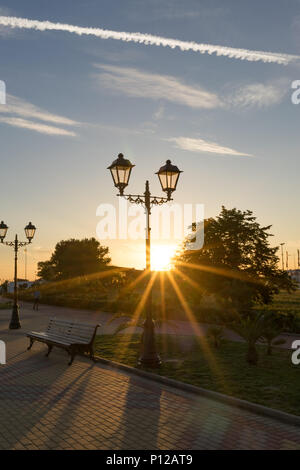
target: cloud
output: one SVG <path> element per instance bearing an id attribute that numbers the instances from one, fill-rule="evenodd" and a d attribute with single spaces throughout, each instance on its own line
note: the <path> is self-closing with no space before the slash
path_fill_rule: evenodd
<path id="1" fill-rule="evenodd" d="M 162 75 L 150 73 L 133 68 L 129 68 L 111 65 L 94 64 L 101 72 L 93 75 L 101 86 L 116 92 L 124 93 L 129 96 L 161 100 L 165 100 L 194 108 L 203 108 L 210 109 L 219 107 L 228 108 L 234 107 L 246 109 L 256 107 L 261 108 L 274 105 L 280 103 L 290 88 L 290 83 L 288 79 L 284 78 L 265 83 L 252 83 L 237 87 L 223 95 L 223 100 L 216 94 L 206 90 L 198 85 L 194 86 L 188 85 L 174 76 Z M 161 104 L 152 117 L 156 120 L 162 117 L 164 113 L 164 108 Z"/>
<path id="2" fill-rule="evenodd" d="M 30 130 L 49 135 L 71 136 L 72 137 L 76 136 L 75 132 L 67 130 L 57 126 L 65 125 L 66 126 L 78 126 L 80 123 L 63 116 L 53 114 L 15 96 L 7 94 L 6 99 L 6 105 L 0 105 L 0 114 L 10 115 L 12 116 L 6 116 L 0 117 L 0 122 L 13 126 Z M 46 124 L 26 119 L 29 118 L 48 123 Z"/>
<path id="3" fill-rule="evenodd" d="M 175 137 L 167 139 L 167 140 L 175 143 L 178 148 L 189 151 L 198 153 L 201 152 L 211 153 L 224 155 L 245 156 L 252 156 L 251 154 L 245 153 L 226 147 L 220 145 L 214 142 L 212 142 L 202 139 L 197 138 L 181 137 Z"/>
<path id="4" fill-rule="evenodd" d="M 255 83 L 240 87 L 227 100 L 231 105 L 244 108 L 257 107 L 261 108 L 273 105 L 280 103 L 289 89 L 289 87 L 284 79 L 280 81 L 266 84 L 262 83 Z"/>
<path id="5" fill-rule="evenodd" d="M 15 114 L 27 118 L 33 118 L 44 121 L 60 125 L 75 126 L 80 123 L 65 117 L 58 115 L 52 114 L 24 100 L 12 95 L 8 94 L 6 98 L 7 102 L 6 106 L 0 106 L 0 113 Z"/>
<path id="6" fill-rule="evenodd" d="M 88 123 L 90 124 L 85 124 L 90 128 L 101 129 L 101 130 L 109 132 L 120 133 L 120 134 L 124 133 L 128 135 L 129 134 L 137 135 L 142 134 L 142 131 L 136 128 L 122 127 L 114 125 L 101 123 L 92 123 L 94 124 Z"/>
<path id="7" fill-rule="evenodd" d="M 165 111 L 165 109 L 163 105 L 160 105 L 158 109 L 154 112 L 153 117 L 153 119 L 158 120 L 163 118 Z"/>
<path id="8" fill-rule="evenodd" d="M 183 51 L 192 51 L 204 54 L 214 54 L 231 58 L 250 61 L 261 61 L 267 63 L 274 63 L 286 65 L 292 62 L 298 61 L 300 57 L 295 55 L 243 49 L 218 45 L 198 43 L 189 41 L 185 41 L 136 32 L 124 32 L 101 29 L 103 28 L 82 27 L 74 25 L 55 23 L 48 21 L 42 21 L 16 17 L 6 16 L 0 16 L 0 25 L 13 28 L 30 29 L 41 31 L 51 30 L 54 31 L 63 31 L 80 35 L 87 35 L 97 37 L 104 39 L 111 39 L 142 44 L 169 47 L 173 49 L 177 47 Z"/>
<path id="9" fill-rule="evenodd" d="M 214 108 L 222 105 L 221 101 L 218 96 L 199 87 L 187 85 L 176 78 L 172 76 L 162 75 L 145 72 L 132 68 L 125 68 L 117 66 L 107 65 L 95 65 L 103 71 L 94 76 L 102 86 L 111 90 L 124 93 L 129 96 L 157 99 L 162 99 L 181 104 L 195 108 Z"/>
<path id="10" fill-rule="evenodd" d="M 52 252 L 52 250 L 48 249 L 46 249 L 41 246 L 32 245 L 30 250 L 31 252 L 34 251 L 38 252 L 38 254 L 51 254 Z"/>
<path id="11" fill-rule="evenodd" d="M 32 130 L 44 134 L 50 135 L 71 136 L 73 137 L 77 135 L 72 131 L 71 131 L 56 127 L 20 118 L 12 117 L 0 117 L 0 122 L 7 124 L 14 127 L 22 128 Z"/>

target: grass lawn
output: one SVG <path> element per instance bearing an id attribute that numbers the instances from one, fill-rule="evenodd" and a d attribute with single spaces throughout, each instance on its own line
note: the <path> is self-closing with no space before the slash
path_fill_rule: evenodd
<path id="1" fill-rule="evenodd" d="M 291 352 L 286 350 L 275 350 L 272 356 L 266 356 L 264 346 L 258 346 L 260 357 L 259 366 L 249 366 L 245 360 L 246 344 L 226 341 L 217 351 L 208 343 L 210 354 L 205 353 L 205 350 L 197 340 L 193 340 L 189 348 L 185 346 L 188 342 L 187 337 L 166 335 L 157 335 L 158 349 L 164 362 L 160 369 L 151 370 L 154 372 L 181 381 L 270 407 L 294 414 L 300 415 L 300 365 L 296 366 L 291 363 Z M 139 335 L 104 335 L 96 337 L 96 355 L 132 366 L 136 366 L 140 345 Z"/>
<path id="2" fill-rule="evenodd" d="M 8 301 L 6 302 L 0 302 L 0 310 L 3 310 L 12 308 L 12 302 Z"/>

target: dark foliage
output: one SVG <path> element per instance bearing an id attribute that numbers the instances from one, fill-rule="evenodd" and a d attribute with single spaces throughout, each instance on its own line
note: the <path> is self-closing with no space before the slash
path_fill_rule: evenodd
<path id="1" fill-rule="evenodd" d="M 38 276 L 46 280 L 51 280 L 70 279 L 79 276 L 84 276 L 98 272 L 109 263 L 111 259 L 108 255 L 109 250 L 108 247 L 103 247 L 95 238 L 85 239 L 79 240 L 75 239 L 63 240 L 56 244 L 54 252 L 48 261 L 38 263 Z"/>

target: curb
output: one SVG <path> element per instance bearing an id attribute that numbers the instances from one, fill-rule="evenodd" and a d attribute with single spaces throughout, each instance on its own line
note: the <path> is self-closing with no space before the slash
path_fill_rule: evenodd
<path id="1" fill-rule="evenodd" d="M 203 396 L 219 402 L 252 412 L 258 415 L 272 418 L 287 424 L 298 426 L 300 427 L 300 416 L 294 415 L 257 404 L 244 400 L 225 395 L 218 392 L 213 391 L 182 382 L 150 372 L 148 372 L 98 356 L 94 356 L 96 360 L 114 369 L 121 370 L 168 386 L 197 395 Z"/>
<path id="2" fill-rule="evenodd" d="M 292 333 L 287 332 L 283 333 L 279 336 L 292 336 L 298 338 L 300 338 L 300 333 Z"/>

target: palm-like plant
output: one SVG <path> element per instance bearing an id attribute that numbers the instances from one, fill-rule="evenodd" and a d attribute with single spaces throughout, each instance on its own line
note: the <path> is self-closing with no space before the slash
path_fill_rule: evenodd
<path id="1" fill-rule="evenodd" d="M 262 341 L 267 344 L 267 355 L 272 355 L 272 347 L 284 344 L 286 340 L 277 337 L 282 333 L 284 329 L 282 319 L 278 314 L 277 316 L 271 312 L 266 315 L 265 320 L 265 325 L 263 334 Z"/>
<path id="2" fill-rule="evenodd" d="M 212 340 L 214 347 L 218 349 L 221 345 L 224 338 L 223 337 L 224 330 L 223 327 L 219 326 L 211 325 L 207 330 L 207 336 L 212 339 Z"/>
<path id="3" fill-rule="evenodd" d="M 234 331 L 245 340 L 248 346 L 246 359 L 249 364 L 253 365 L 257 365 L 258 361 L 258 353 L 256 348 L 256 344 L 261 338 L 262 340 L 265 330 L 265 323 L 266 319 L 263 313 L 251 312 L 252 313 L 244 317 L 245 316 L 238 315 L 235 320 L 229 325 L 227 326 Z"/>
<path id="4" fill-rule="evenodd" d="M 265 331 L 263 336 L 263 340 L 267 345 L 267 355 L 272 355 L 272 347 L 274 346 L 278 346 L 284 344 L 286 341 L 282 338 L 275 339 L 280 335 L 281 331 L 277 329 L 270 326 Z"/>

